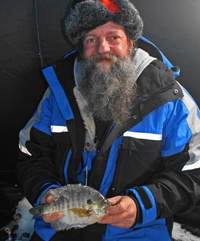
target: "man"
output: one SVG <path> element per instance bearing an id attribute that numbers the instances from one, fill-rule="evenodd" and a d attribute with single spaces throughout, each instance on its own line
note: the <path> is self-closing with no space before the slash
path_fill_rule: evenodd
<path id="1" fill-rule="evenodd" d="M 174 80 L 173 71 L 162 62 L 151 56 L 145 51 L 137 47 L 138 40 L 142 33 L 143 23 L 135 7 L 128 0 L 104 1 L 79 2 L 66 19 L 66 32 L 70 41 L 77 46 L 78 52 L 74 51 L 53 65 L 43 70 L 45 76 L 50 86 L 46 91 L 36 113 L 20 133 L 20 148 L 21 152 L 18 165 L 19 175 L 19 180 L 24 188 L 26 196 L 32 205 L 37 205 L 44 202 L 53 202 L 54 198 L 51 194 L 51 189 L 70 183 L 84 183 L 88 178 L 88 185 L 94 187 L 107 197 L 113 206 L 107 209 L 107 213 L 100 222 L 82 229 L 54 232 L 49 224 L 62 218 L 62 213 L 56 213 L 37 218 L 35 226 L 35 232 L 31 240 L 144 240 L 171 240 L 172 214 L 189 212 L 200 198 L 200 163 L 199 159 L 200 115 L 199 109 L 184 88 Z M 86 176 L 86 167 L 90 173 Z"/>

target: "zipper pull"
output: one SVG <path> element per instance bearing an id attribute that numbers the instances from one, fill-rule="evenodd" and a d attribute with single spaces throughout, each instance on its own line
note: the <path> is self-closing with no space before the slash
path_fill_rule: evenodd
<path id="1" fill-rule="evenodd" d="M 86 173 L 85 182 L 85 186 L 87 186 L 88 174 L 88 166 L 86 166 Z"/>

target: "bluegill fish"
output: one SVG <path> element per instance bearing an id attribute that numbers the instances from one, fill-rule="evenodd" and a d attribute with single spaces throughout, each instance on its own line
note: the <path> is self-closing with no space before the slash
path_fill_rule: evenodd
<path id="1" fill-rule="evenodd" d="M 101 220 L 104 215 L 107 208 L 111 206 L 108 200 L 99 192 L 93 188 L 88 186 L 84 186 L 80 184 L 71 184 L 59 188 L 53 189 L 51 193 L 55 198 L 55 202 L 48 204 L 42 204 L 38 206 L 32 208 L 28 211 L 34 216 L 33 218 L 46 214 L 51 214 L 55 212 L 59 212 L 63 213 L 63 217 L 56 222 L 52 222 L 51 225 L 52 229 L 56 230 L 56 231 L 73 228 L 82 228 L 88 225 L 90 225 Z"/>

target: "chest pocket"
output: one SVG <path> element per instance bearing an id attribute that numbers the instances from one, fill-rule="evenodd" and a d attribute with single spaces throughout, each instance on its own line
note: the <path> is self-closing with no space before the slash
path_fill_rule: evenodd
<path id="1" fill-rule="evenodd" d="M 124 195 L 127 189 L 132 187 L 144 185 L 154 174 L 161 170 L 161 160 L 160 156 L 161 140 L 153 140 L 141 139 L 130 137 L 123 137 L 123 141 L 120 145 L 119 152 L 116 165 L 116 169 L 113 180 L 112 184 L 108 193 L 109 196 L 118 195 Z"/>

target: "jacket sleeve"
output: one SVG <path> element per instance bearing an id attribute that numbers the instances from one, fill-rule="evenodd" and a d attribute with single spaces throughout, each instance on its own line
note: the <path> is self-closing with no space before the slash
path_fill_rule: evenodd
<path id="1" fill-rule="evenodd" d="M 17 168 L 19 181 L 25 193 L 25 196 L 33 206 L 40 194 L 41 194 L 46 190 L 52 187 L 59 187 L 58 179 L 56 175 L 55 168 L 53 162 L 53 152 L 55 147 L 52 140 L 51 131 L 51 123 L 52 107 L 51 109 L 52 101 L 52 93 L 49 87 L 45 93 L 40 103 L 36 112 L 27 124 L 24 129 L 20 131 L 19 138 L 19 146 L 20 150 L 18 163 Z"/>
<path id="2" fill-rule="evenodd" d="M 183 88 L 184 96 L 176 101 L 170 111 L 163 127 L 163 137 L 161 153 L 162 163 L 161 171 L 154 175 L 145 186 L 137 187 L 127 190 L 127 193 L 132 192 L 139 202 L 140 204 L 142 215 L 142 224 L 158 219 L 170 217 L 174 214 L 181 214 L 190 212 L 200 198 L 200 111 L 190 95 Z"/>

